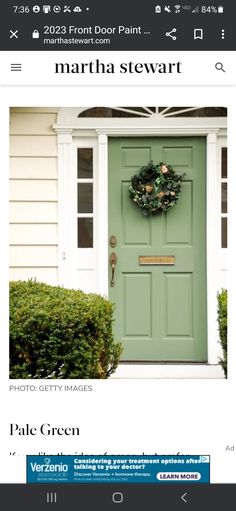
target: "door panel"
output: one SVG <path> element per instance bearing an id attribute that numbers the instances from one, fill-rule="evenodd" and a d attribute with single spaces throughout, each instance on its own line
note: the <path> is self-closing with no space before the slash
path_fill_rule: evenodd
<path id="1" fill-rule="evenodd" d="M 192 181 L 186 181 L 182 183 L 181 202 L 181 207 L 175 209 L 174 214 L 170 216 L 167 214 L 165 215 L 164 230 L 164 244 L 192 245 L 192 235 L 193 213 L 192 208 L 193 204 L 192 195 Z M 181 230 L 178 228 L 181 224 Z"/>
<path id="2" fill-rule="evenodd" d="M 192 273 L 164 273 L 164 286 L 163 301 L 166 305 L 163 317 L 163 322 L 165 329 L 164 336 L 165 338 L 174 336 L 177 337 L 193 337 L 193 332 L 192 328 L 193 324 L 193 292 Z M 181 295 L 181 302 L 179 298 Z"/>
<path id="3" fill-rule="evenodd" d="M 109 284 L 109 298 L 115 305 L 114 331 L 116 339 L 124 344 L 123 360 L 132 361 L 187 361 L 198 362 L 207 360 L 206 289 L 206 208 L 205 161 L 205 139 L 200 137 L 172 137 L 168 138 L 117 138 L 109 140 L 109 236 L 116 235 L 118 245 L 114 248 L 109 247 L 109 254 L 114 251 L 117 256 L 114 288 Z M 139 171 L 140 167 L 147 164 L 151 159 L 156 163 L 163 161 L 174 166 L 175 171 L 186 173 L 178 203 L 166 213 L 150 217 L 143 216 L 142 211 L 131 200 L 128 193 L 131 176 Z M 139 256 L 175 256 L 175 265 L 140 265 Z"/>
<path id="4" fill-rule="evenodd" d="M 123 297 L 122 295 L 123 307 L 123 333 L 122 338 L 138 336 L 136 337 L 147 337 L 151 338 L 151 302 L 152 298 L 151 293 L 151 273 L 127 273 L 122 276 L 123 280 L 122 285 Z"/>

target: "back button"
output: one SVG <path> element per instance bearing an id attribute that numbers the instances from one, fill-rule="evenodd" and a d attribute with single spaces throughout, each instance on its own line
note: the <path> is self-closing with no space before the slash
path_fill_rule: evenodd
<path id="1" fill-rule="evenodd" d="M 183 493 L 181 497 L 180 497 L 183 503 L 187 503 L 188 502 L 187 497 L 187 496 L 188 495 L 186 491 L 184 494 Z"/>

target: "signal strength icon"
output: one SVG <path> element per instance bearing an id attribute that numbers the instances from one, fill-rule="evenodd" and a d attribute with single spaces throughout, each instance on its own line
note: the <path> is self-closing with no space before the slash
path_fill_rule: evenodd
<path id="1" fill-rule="evenodd" d="M 196 7 L 192 10 L 192 13 L 199 13 L 200 7 L 198 6 Z"/>
<path id="2" fill-rule="evenodd" d="M 176 5 L 174 6 L 175 8 L 175 13 L 180 13 L 181 5 Z"/>

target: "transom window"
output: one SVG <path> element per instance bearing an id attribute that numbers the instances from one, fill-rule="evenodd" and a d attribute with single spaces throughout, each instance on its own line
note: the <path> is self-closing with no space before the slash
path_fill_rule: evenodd
<path id="1" fill-rule="evenodd" d="M 171 117 L 227 117 L 227 109 L 223 107 L 184 107 L 108 107 L 95 107 L 84 109 L 79 113 L 78 117 L 89 118 L 124 118 L 141 117 L 143 118 L 155 116 L 161 116 L 166 118 Z"/>

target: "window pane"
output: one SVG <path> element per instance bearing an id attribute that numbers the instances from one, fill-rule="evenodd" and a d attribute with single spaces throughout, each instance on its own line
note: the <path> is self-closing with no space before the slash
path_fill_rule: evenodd
<path id="1" fill-rule="evenodd" d="M 116 108 L 102 107 L 95 107 L 89 108 L 81 112 L 77 117 L 88 118 L 112 118 L 143 117 L 134 112 L 139 112 L 144 114 L 148 113 L 147 112 L 144 107 L 139 106 L 135 107 L 125 106 L 124 109 L 130 110 L 130 112 L 117 110 Z M 178 112 L 183 109 L 190 108 L 192 107 L 182 106 L 184 107 L 178 106 L 180 107 L 170 107 L 167 113 L 172 113 L 173 117 L 227 117 L 227 108 L 223 107 L 213 107 L 197 108 L 191 111 L 186 112 L 178 115 Z M 156 112 L 156 107 L 146 107 L 154 113 Z M 167 107 L 158 107 L 158 112 L 160 113 Z"/>
<path id="2" fill-rule="evenodd" d="M 227 218 L 222 218 L 221 221 L 221 244 L 222 248 L 227 248 Z"/>
<path id="3" fill-rule="evenodd" d="M 222 213 L 227 213 L 227 183 L 222 183 L 221 186 L 221 209 Z"/>
<path id="4" fill-rule="evenodd" d="M 186 117 L 227 117 L 227 108 L 221 107 L 209 107 L 205 108 L 200 108 L 195 111 L 194 110 L 191 116 L 191 112 L 187 113 Z M 183 117 L 185 116 L 183 113 Z"/>
<path id="5" fill-rule="evenodd" d="M 78 117 L 85 117 L 90 118 L 88 117 L 101 118 L 122 118 L 143 117 L 134 112 L 146 113 L 146 110 L 142 107 L 131 107 L 127 106 L 129 107 L 121 107 L 128 110 L 132 110 L 132 112 L 128 112 L 115 109 L 116 108 L 100 107 L 95 107 L 88 109 L 87 109 L 80 113 Z M 147 107 L 151 108 L 154 114 L 155 111 L 155 107 Z"/>
<path id="6" fill-rule="evenodd" d="M 78 183 L 78 213 L 92 213 L 93 211 L 93 184 L 91 183 Z"/>
<path id="7" fill-rule="evenodd" d="M 77 157 L 78 165 L 78 179 L 85 178 L 93 178 L 93 149 L 91 148 L 79 148 L 78 151 L 78 159 Z"/>
<path id="8" fill-rule="evenodd" d="M 78 248 L 93 248 L 93 218 L 78 218 Z"/>
<path id="9" fill-rule="evenodd" d="M 222 178 L 227 178 L 227 148 L 225 147 L 223 148 L 222 149 L 221 157 L 222 165 L 221 170 Z"/>
<path id="10" fill-rule="evenodd" d="M 196 108 L 196 109 L 178 114 L 179 111 L 184 109 L 191 108 L 191 106 L 187 106 L 183 107 L 179 106 L 180 107 L 173 107 L 169 108 L 168 113 L 168 114 L 172 113 L 172 117 L 226 117 L 227 115 L 227 108 L 221 107 L 212 107 Z M 161 112 L 165 107 L 160 107 L 159 111 L 161 114 Z"/>

